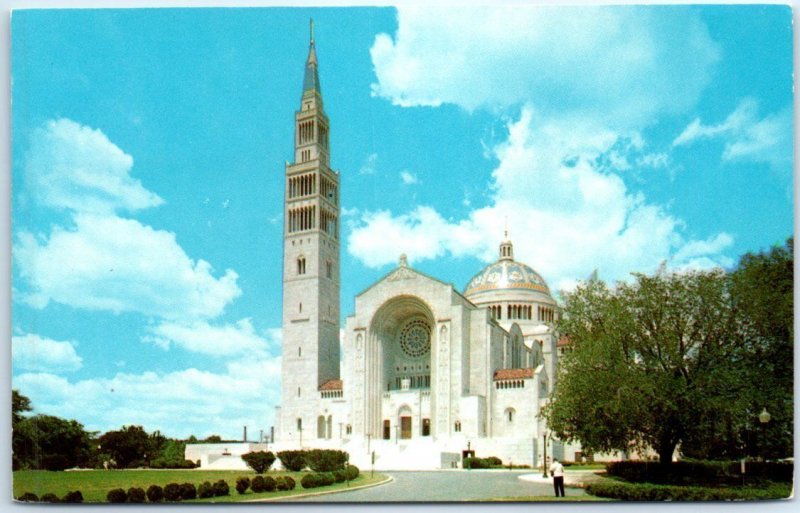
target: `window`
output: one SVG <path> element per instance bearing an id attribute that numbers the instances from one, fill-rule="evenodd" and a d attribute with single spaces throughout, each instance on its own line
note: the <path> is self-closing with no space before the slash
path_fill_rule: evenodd
<path id="1" fill-rule="evenodd" d="M 326 274 L 327 278 L 331 279 L 333 274 L 332 265 L 333 264 L 329 261 L 327 261 L 326 264 Z"/>
<path id="2" fill-rule="evenodd" d="M 304 257 L 299 257 L 297 260 L 297 271 L 298 275 L 302 275 L 306 273 L 306 261 Z"/>
<path id="3" fill-rule="evenodd" d="M 302 313 L 302 303 L 299 303 L 299 313 Z"/>
<path id="4" fill-rule="evenodd" d="M 347 424 L 346 427 L 346 434 L 350 435 L 351 433 L 352 435 L 352 426 L 349 424 Z"/>
<path id="5" fill-rule="evenodd" d="M 389 440 L 391 436 L 390 422 L 388 419 L 383 421 L 383 439 L 385 440 Z"/>
<path id="6" fill-rule="evenodd" d="M 430 436 L 430 419 L 426 418 L 423 418 L 422 423 L 422 436 Z"/>
<path id="7" fill-rule="evenodd" d="M 302 355 L 302 348 L 300 347 L 298 347 L 298 357 L 301 357 Z"/>
<path id="8" fill-rule="evenodd" d="M 509 423 L 513 422 L 514 413 L 515 413 L 514 409 L 513 408 L 509 408 L 506 412 L 507 414 L 507 418 Z"/>
<path id="9" fill-rule="evenodd" d="M 454 424 L 454 431 L 457 432 L 461 432 L 461 422 L 457 420 Z"/>
<path id="10" fill-rule="evenodd" d="M 325 417 L 321 415 L 318 417 L 317 426 L 317 438 L 320 439 L 324 439 L 326 436 L 326 426 Z"/>
<path id="11" fill-rule="evenodd" d="M 302 418 L 297 418 L 297 429 L 298 431 L 302 431 Z"/>
<path id="12" fill-rule="evenodd" d="M 301 397 L 301 389 L 302 388 L 298 387 L 297 392 L 297 396 L 300 397 Z"/>

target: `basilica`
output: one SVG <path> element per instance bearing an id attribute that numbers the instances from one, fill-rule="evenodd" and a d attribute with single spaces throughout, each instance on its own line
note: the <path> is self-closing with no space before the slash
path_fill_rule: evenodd
<path id="1" fill-rule="evenodd" d="M 363 468 L 422 469 L 458 467 L 467 453 L 480 457 L 497 456 L 507 463 L 540 465 L 546 454 L 574 460 L 575 454 L 564 454 L 567 449 L 549 439 L 543 422 L 538 415 L 554 386 L 560 346 L 554 326 L 560 311 L 542 275 L 515 259 L 513 245 L 507 233 L 499 246 L 497 261 L 476 273 L 463 290 L 413 269 L 401 254 L 396 268 L 355 297 L 355 310 L 340 327 L 340 215 L 339 173 L 331 168 L 329 141 L 330 125 L 324 109 L 315 44 L 312 32 L 299 108 L 295 115 L 294 161 L 285 167 L 284 241 L 283 245 L 282 398 L 275 417 L 273 450 L 305 448 L 339 448 L 348 451 L 353 462 Z"/>

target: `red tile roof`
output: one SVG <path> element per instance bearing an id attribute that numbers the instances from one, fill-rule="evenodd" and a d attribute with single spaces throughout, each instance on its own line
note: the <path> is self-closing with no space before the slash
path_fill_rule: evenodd
<path id="1" fill-rule="evenodd" d="M 340 379 L 333 379 L 327 381 L 321 385 L 320 384 L 319 391 L 336 390 L 342 390 L 343 386 L 343 381 Z"/>
<path id="2" fill-rule="evenodd" d="M 495 371 L 494 376 L 494 380 L 522 379 L 532 378 L 533 374 L 533 368 L 519 368 L 517 369 L 502 369 Z"/>

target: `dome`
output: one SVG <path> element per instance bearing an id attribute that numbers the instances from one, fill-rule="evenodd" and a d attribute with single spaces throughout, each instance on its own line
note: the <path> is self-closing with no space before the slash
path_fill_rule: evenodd
<path id="1" fill-rule="evenodd" d="M 500 245 L 500 258 L 497 262 L 490 264 L 472 278 L 465 289 L 464 295 L 468 297 L 490 291 L 509 290 L 524 290 L 542 293 L 550 297 L 550 291 L 542 276 L 525 264 L 513 260 L 513 248 L 510 240 L 506 239 Z"/>

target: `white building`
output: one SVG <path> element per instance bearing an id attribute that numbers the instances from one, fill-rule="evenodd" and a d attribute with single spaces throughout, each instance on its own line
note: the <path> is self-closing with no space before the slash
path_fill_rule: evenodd
<path id="1" fill-rule="evenodd" d="M 328 140 L 329 123 L 323 107 L 316 54 L 312 34 L 299 111 L 295 115 L 295 162 L 286 165 L 283 293 L 282 402 L 276 413 L 275 442 L 269 449 L 332 447 L 346 449 L 357 466 L 368 467 L 373 451 L 376 469 L 434 468 L 458 466 L 463 450 L 473 449 L 478 457 L 498 456 L 506 463 L 541 464 L 545 429 L 538 415 L 555 382 L 558 353 L 553 325 L 559 309 L 542 277 L 528 266 L 514 260 L 512 242 L 507 238 L 500 244 L 498 260 L 475 275 L 464 291 L 410 268 L 402 255 L 397 268 L 355 297 L 355 312 L 345 320 L 342 356 L 340 352 L 339 245 L 339 174 L 331 169 Z M 563 448 L 550 446 L 547 453 L 563 457 Z"/>

